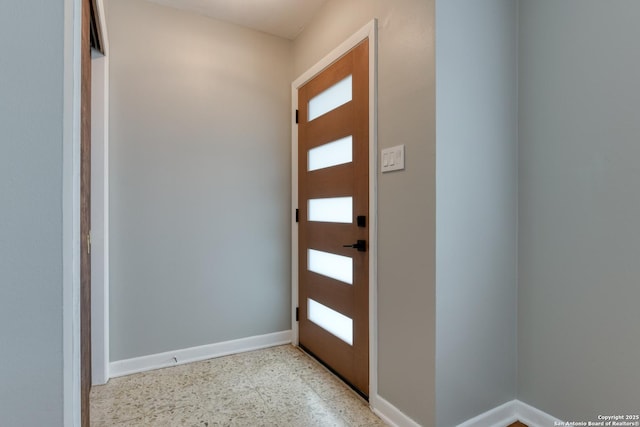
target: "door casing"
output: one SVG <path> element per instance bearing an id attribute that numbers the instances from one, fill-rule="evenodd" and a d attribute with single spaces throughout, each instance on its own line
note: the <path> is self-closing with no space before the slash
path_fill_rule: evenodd
<path id="1" fill-rule="evenodd" d="M 64 0 L 64 71 L 63 156 L 62 175 L 63 185 L 63 231 L 62 235 L 63 255 L 62 263 L 63 297 L 62 321 L 63 325 L 63 422 L 65 426 L 81 426 L 81 396 L 80 383 L 81 371 L 80 348 L 81 344 L 80 333 L 80 260 L 81 253 L 80 242 L 80 152 L 81 66 L 82 0 Z M 102 0 L 96 0 L 101 13 L 99 18 L 104 22 L 104 18 Z M 106 117 L 108 110 L 103 111 Z"/>
<path id="2" fill-rule="evenodd" d="M 91 313 L 92 329 L 92 375 L 93 385 L 106 384 L 110 377 L 109 367 L 109 178 L 109 46 L 103 0 L 94 0 L 101 24 L 103 53 L 94 52 L 92 63 L 92 163 L 91 171 L 92 195 L 91 217 L 92 227 L 92 245 L 91 258 L 92 268 L 91 285 L 92 307 Z"/>
<path id="3" fill-rule="evenodd" d="M 369 217 L 369 240 L 368 244 L 369 258 L 369 390 L 370 402 L 373 406 L 377 393 L 377 163 L 377 27 L 377 20 L 374 19 L 367 24 L 341 44 L 299 77 L 292 84 L 292 109 L 294 113 L 292 123 L 292 197 L 291 213 L 295 216 L 295 211 L 298 207 L 298 138 L 297 125 L 295 121 L 295 112 L 298 107 L 298 89 L 365 39 L 369 38 Z M 298 304 L 298 226 L 294 217 L 291 230 L 292 240 L 291 244 L 292 256 L 292 287 L 291 291 L 292 305 L 291 319 L 292 327 L 292 343 L 297 346 L 299 342 L 299 335 L 298 324 L 296 320 L 296 308 Z"/>

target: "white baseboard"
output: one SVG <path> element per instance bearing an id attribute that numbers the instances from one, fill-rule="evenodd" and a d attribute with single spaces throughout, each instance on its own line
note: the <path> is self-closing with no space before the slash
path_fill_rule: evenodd
<path id="1" fill-rule="evenodd" d="M 456 427 L 505 427 L 518 420 L 516 409 L 516 400 L 508 402 L 501 405 L 460 424 Z"/>
<path id="2" fill-rule="evenodd" d="M 378 416 L 387 424 L 392 427 L 419 427 L 421 426 L 393 405 L 383 398 L 379 396 L 370 396 L 370 405 L 373 412 Z"/>
<path id="3" fill-rule="evenodd" d="M 292 332 L 290 330 L 206 345 L 156 354 L 112 362 L 109 366 L 109 374 L 110 378 L 118 377 L 146 371 L 168 367 L 234 354 L 256 350 L 291 343 Z"/>
<path id="4" fill-rule="evenodd" d="M 544 412 L 518 400 L 512 400 L 475 417 L 457 426 L 458 427 L 505 427 L 516 421 L 520 421 L 530 427 L 547 427 L 552 426 L 560 420 Z"/>
<path id="5" fill-rule="evenodd" d="M 516 412 L 520 421 L 530 427 L 547 427 L 561 424 L 561 420 L 554 417 L 546 413 L 523 402 L 516 400 Z"/>

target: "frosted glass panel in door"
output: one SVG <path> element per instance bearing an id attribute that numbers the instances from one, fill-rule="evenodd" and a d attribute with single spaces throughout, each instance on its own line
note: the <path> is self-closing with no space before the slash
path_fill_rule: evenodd
<path id="1" fill-rule="evenodd" d="M 353 223 L 353 197 L 340 197 L 338 198 L 333 198 L 311 199 L 308 202 L 308 220 L 318 222 L 347 223 Z"/>
<path id="2" fill-rule="evenodd" d="M 312 171 L 352 162 L 352 136 L 349 136 L 309 150 L 308 155 L 308 171 Z"/>
<path id="3" fill-rule="evenodd" d="M 352 258 L 311 249 L 308 249 L 308 270 L 318 274 L 338 280 L 348 284 L 353 284 L 353 262 Z"/>
<path id="4" fill-rule="evenodd" d="M 308 102 L 308 121 L 311 121 L 343 105 L 352 100 L 352 77 L 350 74 L 349 76 L 317 95 Z"/>
<path id="5" fill-rule="evenodd" d="M 308 299 L 308 319 L 337 337 L 344 341 L 349 345 L 353 345 L 353 320 L 350 318 L 330 308 L 311 299 Z"/>

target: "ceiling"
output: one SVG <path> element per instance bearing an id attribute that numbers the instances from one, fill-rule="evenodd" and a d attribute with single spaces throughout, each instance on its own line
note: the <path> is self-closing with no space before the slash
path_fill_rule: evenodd
<path id="1" fill-rule="evenodd" d="M 292 40 L 299 34 L 326 0 L 148 0 L 156 3 L 194 12 L 224 21 L 247 27 L 281 37 Z"/>

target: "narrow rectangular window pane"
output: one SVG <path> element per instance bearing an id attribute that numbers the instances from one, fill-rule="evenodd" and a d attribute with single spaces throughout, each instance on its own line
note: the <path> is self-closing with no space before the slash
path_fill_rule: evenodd
<path id="1" fill-rule="evenodd" d="M 308 171 L 312 171 L 352 162 L 352 136 L 349 136 L 309 150 L 308 155 Z"/>
<path id="2" fill-rule="evenodd" d="M 348 284 L 353 284 L 353 262 L 352 258 L 315 250 L 309 248 L 308 253 L 308 270 L 318 274 L 338 280 Z"/>
<path id="3" fill-rule="evenodd" d="M 352 100 L 352 77 L 350 74 L 349 76 L 312 98 L 308 104 L 308 121 L 311 121 L 331 111 Z"/>
<path id="4" fill-rule="evenodd" d="M 353 345 L 353 320 L 350 318 L 334 310 L 311 299 L 308 299 L 308 319 L 312 322 L 321 327 L 345 342 L 350 345 Z"/>
<path id="5" fill-rule="evenodd" d="M 308 220 L 318 222 L 347 223 L 352 223 L 353 219 L 353 197 L 341 197 L 339 198 L 333 198 L 311 199 L 308 202 Z"/>

